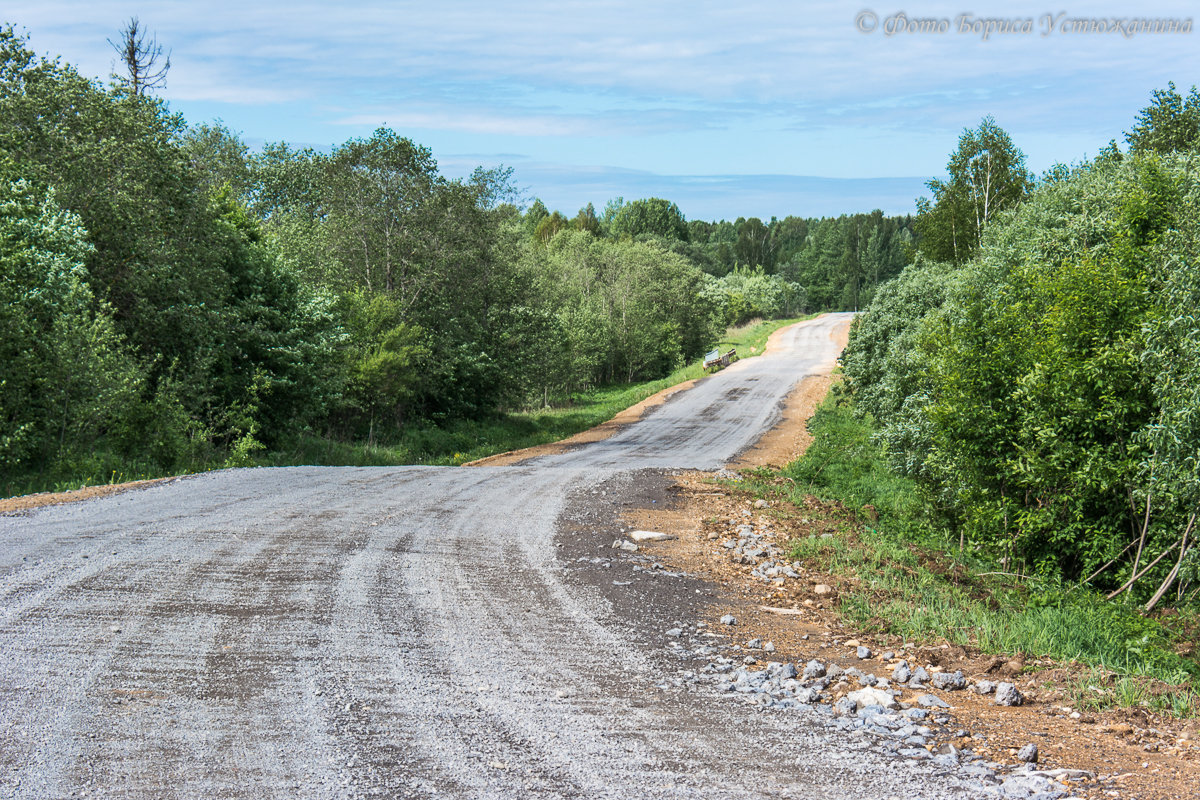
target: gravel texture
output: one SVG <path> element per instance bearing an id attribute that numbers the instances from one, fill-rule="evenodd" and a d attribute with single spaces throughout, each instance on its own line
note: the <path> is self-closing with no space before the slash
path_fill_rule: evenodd
<path id="1" fill-rule="evenodd" d="M 829 315 L 794 328 L 780 353 L 741 362 L 677 396 L 613 438 L 513 467 L 294 468 L 221 471 L 130 493 L 0 518 L 0 797 L 239 798 L 693 798 L 910 798 L 1027 797 L 1047 790 L 1048 779 L 1031 772 L 1002 782 L 986 767 L 964 772 L 959 755 L 904 756 L 894 732 L 926 723 L 876 705 L 859 725 L 829 713 L 791 713 L 723 699 L 716 671 L 702 672 L 718 652 L 695 631 L 709 588 L 691 576 L 657 569 L 643 554 L 614 548 L 604 532 L 584 551 L 555 535 L 569 523 L 578 532 L 605 509 L 611 487 L 634 496 L 646 468 L 719 468 L 769 427 L 788 388 L 835 356 L 830 333 L 846 316 Z M 812 665 L 763 665 L 742 672 L 766 672 L 827 682 Z M 697 665 L 680 667 L 667 642 L 687 651 Z"/>

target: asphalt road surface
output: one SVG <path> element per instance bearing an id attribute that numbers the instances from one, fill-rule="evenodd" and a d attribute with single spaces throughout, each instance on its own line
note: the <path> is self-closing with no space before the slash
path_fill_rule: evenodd
<path id="1" fill-rule="evenodd" d="M 808 798 L 970 797 L 953 777 L 883 752 L 809 714 L 759 711 L 704 691 L 664 691 L 663 626 L 709 595 L 699 580 L 674 583 L 671 595 L 642 593 L 600 569 L 575 569 L 579 557 L 612 540 L 613 497 L 633 498 L 670 468 L 720 468 L 770 426 L 787 391 L 803 376 L 828 367 L 837 352 L 830 333 L 849 315 L 828 315 L 791 329 L 782 352 L 740 362 L 675 397 L 611 439 L 511 467 L 284 468 L 221 471 L 100 499 L 0 517 L 0 797 L 239 798 L 803 797 Z"/>

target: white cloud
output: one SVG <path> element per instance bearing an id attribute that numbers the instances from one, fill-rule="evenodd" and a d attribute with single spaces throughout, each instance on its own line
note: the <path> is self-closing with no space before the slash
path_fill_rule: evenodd
<path id="1" fill-rule="evenodd" d="M 380 111 L 367 114 L 356 114 L 336 119 L 335 124 L 361 127 L 384 125 L 399 129 L 409 128 L 460 131 L 478 134 L 528 137 L 547 136 L 582 136 L 596 133 L 596 122 L 579 118 L 538 115 L 505 116 L 466 112 L 430 112 Z"/>
<path id="2" fill-rule="evenodd" d="M 946 87 L 988 86 L 1000 79 L 1029 82 L 1062 72 L 1102 74 L 1117 85 L 1158 76 L 1169 59 L 1181 73 L 1198 64 L 1193 37 L 1012 37 L 984 42 L 971 35 L 863 35 L 853 29 L 854 8 L 839 2 L 710 3 L 538 2 L 506 4 L 450 1 L 431 4 L 374 2 L 341 8 L 319 3 L 162 4 L 141 10 L 142 21 L 173 49 L 177 63 L 197 63 L 196 75 L 211 87 L 204 99 L 249 98 L 248 102 L 272 102 L 271 98 L 377 97 L 392 94 L 430 99 L 452 91 L 468 102 L 491 97 L 497 84 L 534 92 L 611 93 L 632 97 L 676 96 L 707 103 L 752 102 L 764 105 L 828 102 L 843 106 L 908 96 L 925 97 Z M 111 58 L 103 41 L 130 13 L 125 4 L 48 2 L 10 8 L 10 14 L 84 66 L 105 75 Z M 953 17 L 963 10 L 960 3 L 928 2 L 919 10 L 923 15 Z M 1186 4 L 1160 2 L 1158 11 L 1139 8 L 1137 14 L 1191 14 Z M 993 9 L 994 14 L 1042 16 L 1044 8 L 1026 3 L 1018 11 L 1007 5 Z M 1087 13 L 1128 15 L 1127 5 L 1091 2 Z M 204 96 L 190 79 L 166 93 L 187 100 Z M 880 17 L 900 9 L 879 6 Z"/>

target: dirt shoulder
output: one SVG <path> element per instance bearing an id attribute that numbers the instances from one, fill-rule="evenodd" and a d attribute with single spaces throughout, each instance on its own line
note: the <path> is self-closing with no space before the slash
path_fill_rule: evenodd
<path id="1" fill-rule="evenodd" d="M 780 468 L 800 457 L 811 443 L 813 438 L 807 427 L 807 423 L 827 394 L 834 380 L 832 373 L 805 377 L 786 398 L 780 421 L 729 466 L 736 468 L 745 468 L 767 466 Z M 849 324 L 837 327 L 831 333 L 831 337 L 838 347 L 839 352 L 845 348 L 849 334 Z M 765 354 L 769 354 L 781 345 L 774 335 L 768 341 Z"/>
<path id="2" fill-rule="evenodd" d="M 113 495 L 132 490 L 142 489 L 161 484 L 181 480 L 182 476 L 134 481 L 117 484 L 84 487 L 77 490 L 62 492 L 47 492 L 0 499 L 0 514 L 8 514 L 19 513 L 42 507 L 83 501 Z"/>

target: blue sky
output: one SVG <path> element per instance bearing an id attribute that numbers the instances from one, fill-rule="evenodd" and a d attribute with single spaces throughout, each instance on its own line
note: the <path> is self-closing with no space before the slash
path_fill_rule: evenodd
<path id="1" fill-rule="evenodd" d="M 172 67 L 162 97 L 194 123 L 220 118 L 252 145 L 281 140 L 325 148 L 385 125 L 432 149 L 446 175 L 466 175 L 476 165 L 510 164 L 526 192 L 569 214 L 590 201 L 600 209 L 610 197 L 668 196 L 691 218 L 821 216 L 880 208 L 891 214 L 911 211 L 926 179 L 941 174 L 962 130 L 990 114 L 1010 133 L 1035 170 L 1087 158 L 1128 128 L 1155 88 L 1200 83 L 1200 31 L 1182 34 L 1065 32 L 1064 19 L 1191 18 L 1195 2 L 1004 3 L 760 2 L 475 2 L 309 3 L 61 2 L 7 3 L 0 17 L 28 33 L 33 50 L 62 57 L 87 75 L 108 76 L 115 56 L 106 43 L 133 14 L 171 51 Z M 978 18 L 1031 19 L 1033 31 L 988 36 L 960 31 L 960 14 Z M 945 33 L 884 33 L 901 10 L 908 19 L 947 20 Z M 1044 36 L 1048 16 L 1057 27 Z"/>

